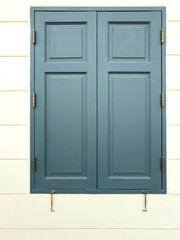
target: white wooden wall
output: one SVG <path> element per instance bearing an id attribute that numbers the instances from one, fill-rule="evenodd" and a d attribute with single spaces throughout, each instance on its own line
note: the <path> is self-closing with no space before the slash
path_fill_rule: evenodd
<path id="1" fill-rule="evenodd" d="M 79 0 L 1 0 L 0 5 L 0 240 L 69 240 L 113 240 L 117 239 L 128 240 L 160 240 L 180 240 L 180 234 L 180 71 L 180 0 Z M 29 10 L 30 6 L 167 6 L 167 148 L 168 152 L 167 175 L 167 195 L 148 195 L 148 213 L 142 213 L 143 201 L 142 195 L 55 195 L 55 213 L 50 213 L 50 196 L 42 194 L 30 195 L 30 179 L 29 174 L 30 170 L 29 143 L 29 123 L 30 115 L 29 110 L 30 68 L 29 63 L 30 47 L 30 25 Z"/>

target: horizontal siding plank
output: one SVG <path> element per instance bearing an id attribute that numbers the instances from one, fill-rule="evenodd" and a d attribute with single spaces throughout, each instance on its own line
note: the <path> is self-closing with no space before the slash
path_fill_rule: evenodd
<path id="1" fill-rule="evenodd" d="M 30 28 L 29 23 L 23 23 L 0 23 L 0 30 L 1 34 L 0 43 L 0 56 L 11 56 L 15 55 L 16 56 L 29 55 L 30 51 Z"/>
<path id="2" fill-rule="evenodd" d="M 180 194 L 180 160 L 169 160 L 168 163 L 167 180 L 167 190 L 168 194 Z"/>
<path id="3" fill-rule="evenodd" d="M 91 229 L 93 230 L 0 230 L 0 239 L 5 240 L 39 240 L 44 239 L 42 240 L 47 240 L 51 239 L 56 240 L 62 239 L 63 240 L 73 240 L 71 239 L 78 240 L 114 240 L 120 239 L 127 240 L 160 240 L 158 239 L 168 240 L 172 239 L 173 240 L 179 240 L 180 238 L 180 230 L 118 230 L 113 230 L 105 229 L 95 230 Z"/>
<path id="4" fill-rule="evenodd" d="M 29 5 L 34 6 L 132 6 L 163 6 L 168 1 L 166 0 L 146 0 L 148 1 L 140 0 L 133 1 L 131 0 L 121 0 L 120 4 L 119 5 L 119 0 L 108 0 L 104 1 L 100 0 L 93 0 L 89 1 L 79 0 L 75 2 L 73 1 L 75 0 L 58 1 L 60 0 L 43 0 L 43 4 L 41 0 L 29 0 Z"/>
<path id="5" fill-rule="evenodd" d="M 2 5 L 1 3 L 0 14 L 0 21 L 25 21 L 29 20 L 29 7 L 32 6 L 119 6 L 119 1 L 117 0 L 108 0 L 104 1 L 98 0 L 87 1 L 85 2 L 82 0 L 75 2 L 72 0 L 61 1 L 57 0 L 44 0 L 43 2 L 40 0 L 26 0 L 28 1 L 20 0 L 13 1 L 11 0 L 5 0 Z M 168 19 L 179 19 L 180 4 L 179 4 L 178 0 L 149 0 L 143 1 L 145 0 L 138 0 L 134 1 L 130 0 L 121 0 L 121 6 L 168 6 Z M 11 8 L 8 7 L 11 5 Z M 13 10 L 16 9 L 16 11 Z"/>
<path id="6" fill-rule="evenodd" d="M 180 126 L 168 126 L 167 135 L 167 153 L 168 159 L 180 159 Z"/>
<path id="7" fill-rule="evenodd" d="M 0 80 L 1 78 L 0 85 L 0 90 L 29 90 L 30 88 L 30 67 L 29 58 L 27 57 L 0 57 Z"/>
<path id="8" fill-rule="evenodd" d="M 11 193 L 29 193 L 29 161 L 25 160 L 0 160 L 0 194 Z"/>
<path id="9" fill-rule="evenodd" d="M 0 14 L 0 21 L 25 21 L 29 20 L 29 7 L 32 6 L 119 6 L 119 4 L 118 0 L 105 0 L 107 1 L 96 0 L 88 1 L 84 2 L 83 0 L 79 0 L 78 2 L 74 3 L 74 0 L 58 1 L 60 0 L 44 0 L 42 4 L 42 0 L 26 0 L 28 1 L 20 0 L 13 1 L 11 0 L 5 0 L 2 5 L 1 3 Z M 177 0 L 146 0 L 148 1 L 140 0 L 133 1 L 131 0 L 122 0 L 121 2 L 121 6 L 167 6 L 167 19 L 172 20 L 180 20 L 179 11 L 180 13 L 180 2 Z M 11 5 L 11 8 L 8 7 Z M 16 9 L 16 11 L 13 10 Z"/>
<path id="10" fill-rule="evenodd" d="M 167 19 L 170 20 L 180 20 L 180 1 L 178 0 L 168 0 L 166 1 L 167 11 Z"/>
<path id="11" fill-rule="evenodd" d="M 167 120 L 168 124 L 180 124 L 180 108 L 176 106 L 178 106 L 180 102 L 180 91 L 168 91 L 167 94 Z"/>
<path id="12" fill-rule="evenodd" d="M 142 195 L 81 195 L 83 194 L 75 195 L 55 194 L 54 199 L 54 205 L 55 211 L 54 213 L 50 212 L 50 194 L 33 194 L 29 195 L 8 195 L 0 195 L 0 209 L 1 215 L 0 228 L 79 228 L 137 228 L 144 229 L 142 228 L 153 229 L 180 228 L 180 223 L 179 219 L 180 213 L 180 195 L 147 195 L 147 206 L 148 212 L 144 212 L 142 211 L 144 199 Z"/>
<path id="13" fill-rule="evenodd" d="M 7 0 L 5 1 L 1 1 L 0 16 L 0 21 L 17 21 L 28 20 L 28 8 L 27 1 L 21 0 L 11 1 L 13 0 Z"/>
<path id="14" fill-rule="evenodd" d="M 168 56 L 167 59 L 167 89 L 180 89 L 180 79 L 179 81 L 180 77 L 179 69 L 180 63 L 180 56 Z"/>
<path id="15" fill-rule="evenodd" d="M 29 158 L 29 126 L 0 126 L 0 131 L 1 135 L 0 140 L 0 159 L 10 159 L 10 158 L 14 159 L 15 158 L 20 159 Z"/>
<path id="16" fill-rule="evenodd" d="M 0 120 L 0 124 L 29 124 L 29 120 L 30 116 L 29 112 L 30 106 L 29 108 L 30 102 L 30 97 L 29 92 L 1 92 L 0 90 L 0 116 L 1 114 Z"/>
<path id="17" fill-rule="evenodd" d="M 180 39 L 180 30 L 179 32 L 180 26 L 180 22 L 168 22 L 167 27 L 167 54 L 180 54 L 180 43 L 179 45 Z"/>

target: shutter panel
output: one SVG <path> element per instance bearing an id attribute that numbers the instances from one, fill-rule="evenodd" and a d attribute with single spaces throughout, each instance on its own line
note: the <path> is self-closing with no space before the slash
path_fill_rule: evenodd
<path id="1" fill-rule="evenodd" d="M 35 188 L 50 192 L 51 188 L 57 191 L 92 189 L 96 187 L 96 130 L 95 126 L 96 122 L 96 55 L 96 14 L 92 12 L 35 12 L 35 19 L 36 40 L 35 51 L 35 86 L 36 98 L 35 121 L 35 153 L 36 159 Z"/>
<path id="2" fill-rule="evenodd" d="M 94 193 L 127 192 L 143 190 L 162 190 L 161 157 L 161 97 L 161 41 L 160 37 L 161 23 L 161 11 L 129 11 L 109 12 L 96 10 L 87 12 L 77 11 L 66 12 L 60 11 L 35 11 L 34 26 L 36 33 L 34 53 L 34 83 L 35 101 L 34 120 L 33 124 L 34 128 L 33 149 L 33 156 L 35 156 L 35 170 L 32 174 L 33 181 L 32 192 L 50 193 L 53 188 L 58 193 L 69 193 L 73 192 Z M 96 121 L 98 126 L 96 133 Z M 96 83 L 98 87 L 96 93 Z"/>
<path id="3" fill-rule="evenodd" d="M 160 103 L 161 83 L 161 43 L 160 39 L 161 19 L 161 12 L 103 12 L 98 14 L 98 100 L 98 185 L 99 189 L 161 189 L 161 174 L 160 169 L 161 147 L 161 107 Z"/>

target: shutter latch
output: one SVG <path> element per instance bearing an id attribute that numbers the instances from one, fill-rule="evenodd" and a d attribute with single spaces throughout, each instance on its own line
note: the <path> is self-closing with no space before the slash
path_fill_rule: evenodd
<path id="1" fill-rule="evenodd" d="M 142 210 L 143 212 L 147 212 L 147 194 L 146 190 L 143 190 L 142 193 L 144 196 L 144 209 Z"/>
<path id="2" fill-rule="evenodd" d="M 56 212 L 55 211 L 53 208 L 53 195 L 55 194 L 55 190 L 52 190 L 51 193 L 51 207 L 50 211 L 52 212 Z"/>

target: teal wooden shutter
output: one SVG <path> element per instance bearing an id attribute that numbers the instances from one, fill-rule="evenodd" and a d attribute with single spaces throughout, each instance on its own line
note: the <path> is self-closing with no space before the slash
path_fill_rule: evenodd
<path id="1" fill-rule="evenodd" d="M 96 14 L 92 12 L 36 12 L 35 17 L 36 40 L 35 53 L 35 86 L 36 98 L 35 121 L 35 153 L 36 161 L 35 184 L 35 189 L 40 189 L 49 192 L 52 188 L 58 191 L 90 189 L 94 189 L 96 185 L 96 115 L 96 35 Z"/>
<path id="2" fill-rule="evenodd" d="M 31 140 L 31 158 L 35 157 L 35 171 L 31 173 L 31 192 L 49 193 L 53 189 L 58 193 L 141 193 L 143 189 L 153 193 L 165 192 L 164 174 L 161 173 L 161 151 L 165 152 L 162 146 L 162 122 L 165 126 L 165 120 L 161 118 L 166 114 L 161 108 L 160 96 L 162 87 L 162 48 L 160 36 L 162 11 L 148 11 L 142 10 L 137 11 L 130 9 L 109 11 L 94 9 L 85 11 L 71 9 L 67 11 L 42 10 L 34 11 L 33 22 L 33 27 L 36 31 L 36 40 L 32 53 L 34 64 L 31 77 L 33 81 L 31 91 L 36 93 L 36 109 L 31 108 Z"/>
<path id="3" fill-rule="evenodd" d="M 103 12 L 98 14 L 98 185 L 99 189 L 120 189 L 124 190 L 132 189 L 136 190 L 141 189 L 161 189 L 161 174 L 160 170 L 161 148 L 161 108 L 160 104 L 161 82 L 161 44 L 160 40 L 161 16 L 161 12 Z"/>

